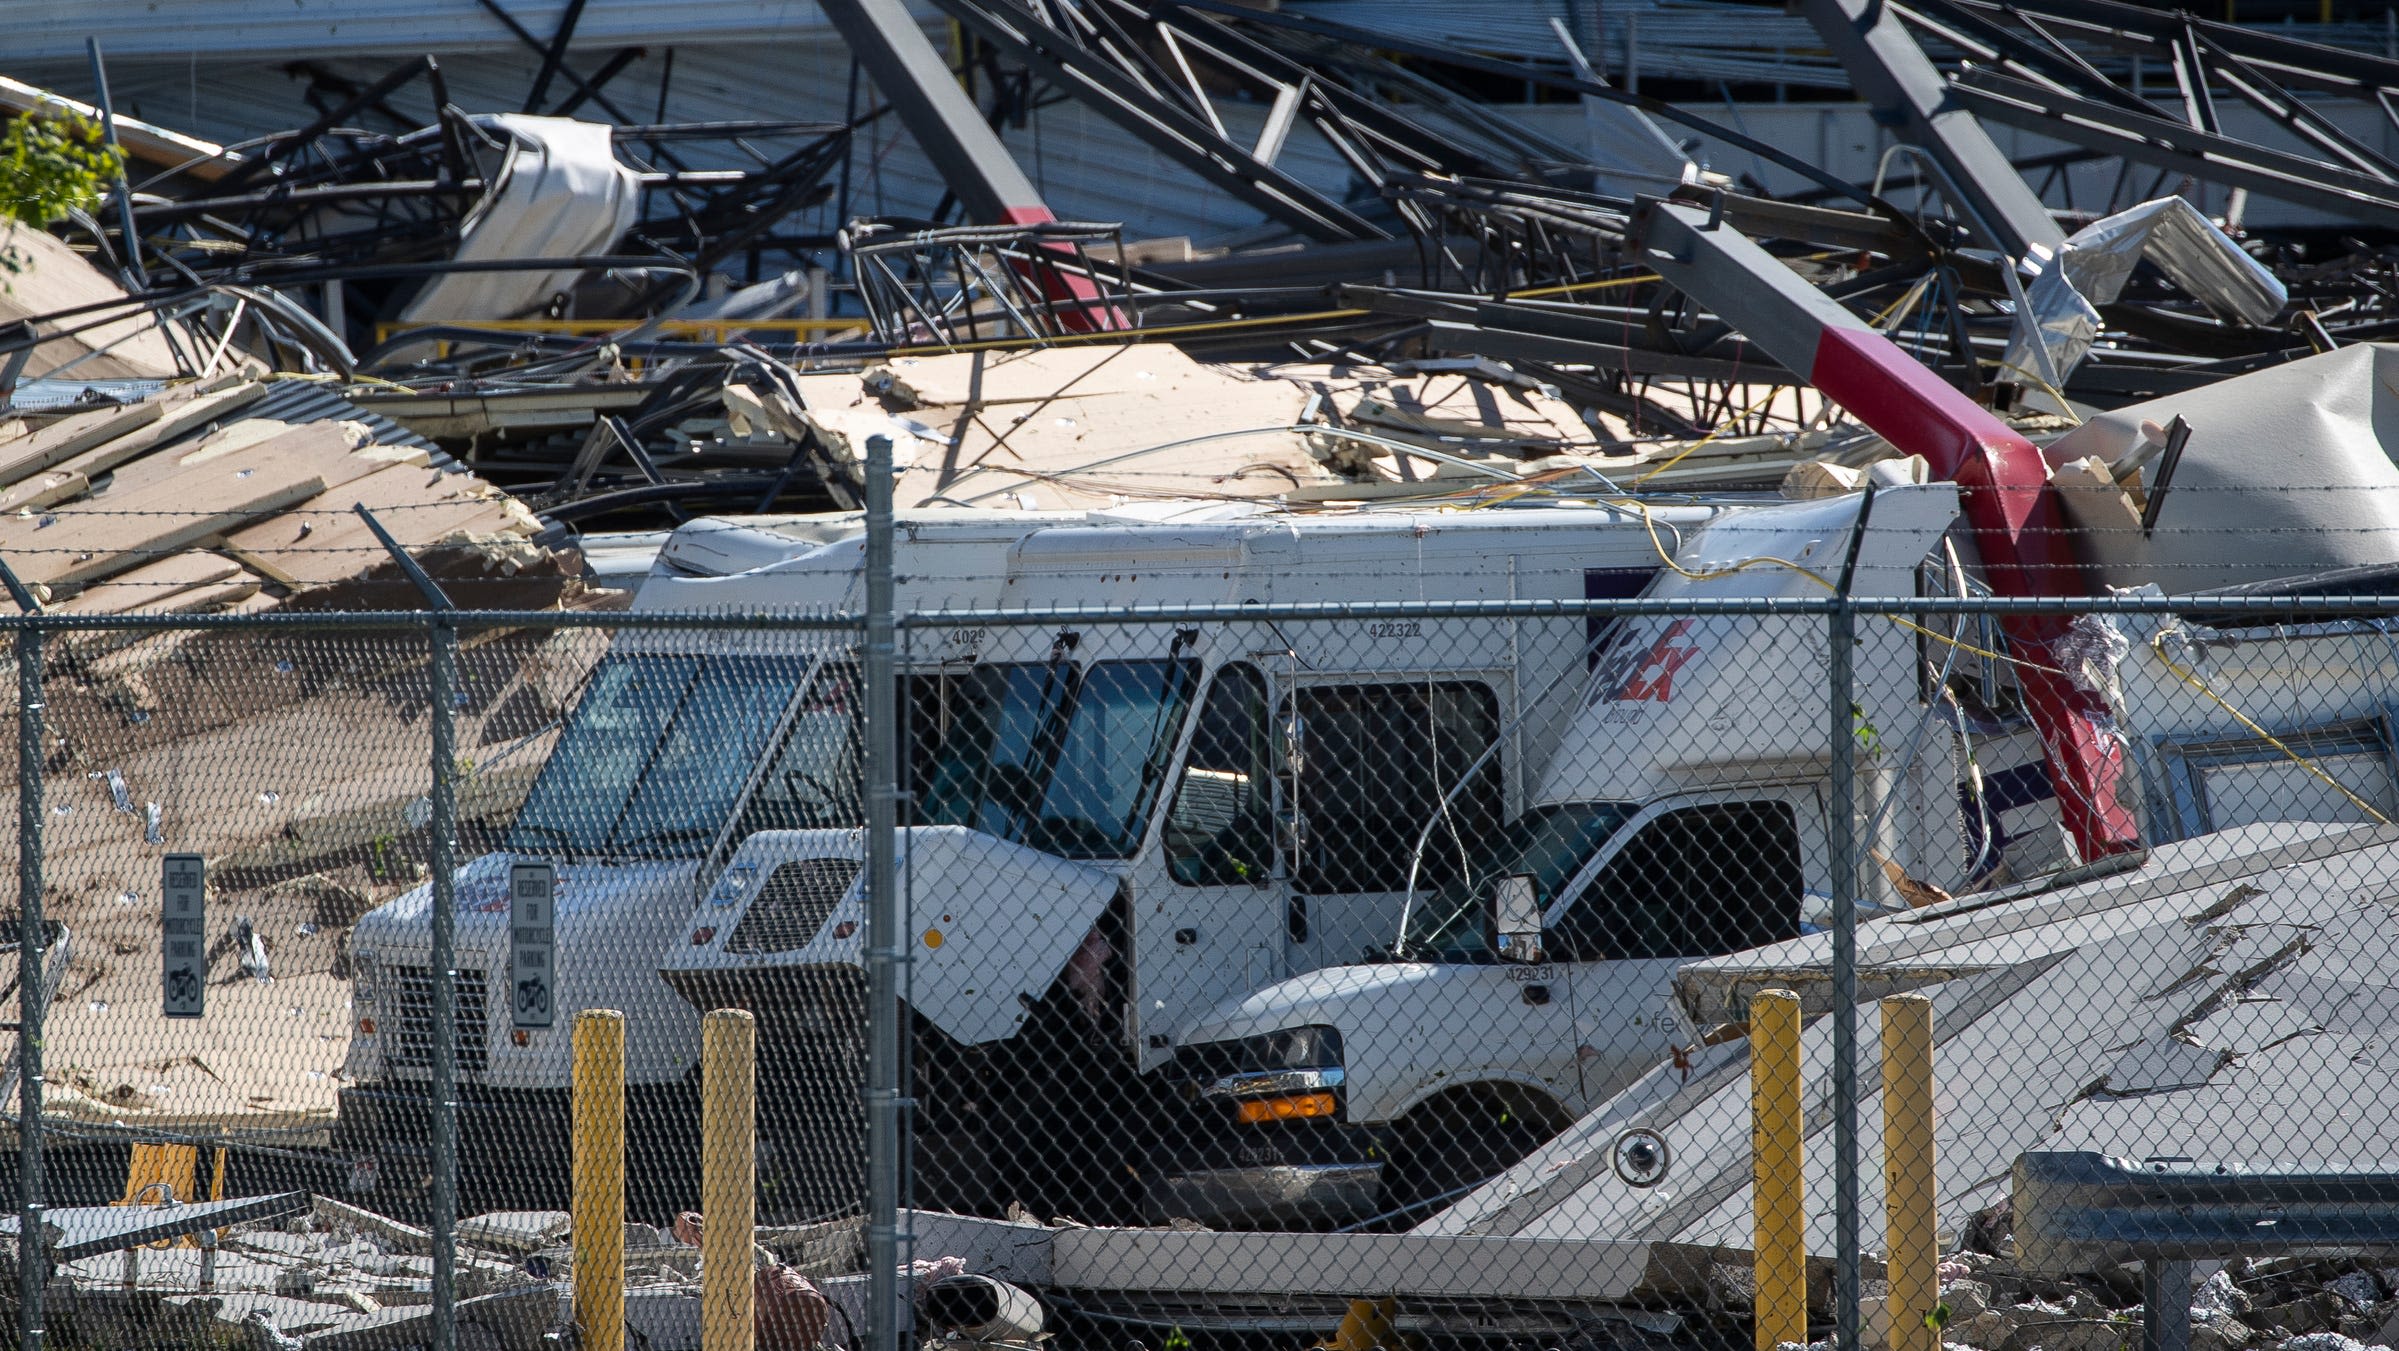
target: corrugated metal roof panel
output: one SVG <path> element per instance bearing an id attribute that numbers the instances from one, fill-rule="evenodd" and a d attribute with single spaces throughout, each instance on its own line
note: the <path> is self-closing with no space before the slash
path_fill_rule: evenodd
<path id="1" fill-rule="evenodd" d="M 369 431 L 372 444 L 420 448 L 427 451 L 435 467 L 451 468 L 456 462 L 432 442 L 385 416 L 361 408 L 327 387 L 310 381 L 285 379 L 269 382 L 264 397 L 241 412 L 243 417 L 273 419 L 296 424 L 328 420 L 358 423 Z"/>

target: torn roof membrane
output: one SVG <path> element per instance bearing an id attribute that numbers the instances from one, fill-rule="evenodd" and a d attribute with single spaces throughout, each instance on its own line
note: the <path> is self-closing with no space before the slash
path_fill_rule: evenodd
<path id="1" fill-rule="evenodd" d="M 2336 1166 L 2376 1166 L 2399 1148 L 2399 1127 L 2382 1108 L 2399 1089 L 2390 1044 L 2399 1030 L 2399 901 L 2384 898 L 2399 884 L 2399 828 L 2271 824 L 2157 847 L 2140 867 L 1994 908 L 1958 902 L 1860 926 L 1860 959 L 1878 981 L 1900 985 L 1911 970 L 1934 1002 L 1938 1201 L 1943 1226 L 1959 1229 L 1973 1212 L 2004 1198 L 2014 1157 L 2027 1150 L 2092 1150 L 2131 1158 L 2270 1159 Z M 1698 1050 L 1688 1073 L 1664 1066 L 1596 1110 L 1542 1150 L 1421 1228 L 1423 1232 L 1667 1241 L 1746 1248 L 1753 1234 L 1747 1040 Z M 1815 1016 L 1802 1035 L 1809 1251 L 1832 1253 L 1831 1020 Z M 1822 995 L 1831 938 L 1821 935 L 1684 968 L 1684 1003 L 1705 986 L 1724 999 L 1786 983 Z M 1637 1124 L 1661 1132 L 1674 1152 L 1669 1177 L 1651 1189 L 1628 1186 L 1607 1159 L 1620 1132 Z M 1860 1019 L 1860 1138 L 1874 1142 L 1882 1133 L 1877 1019 Z M 1863 1214 L 1881 1214 L 1881 1169 L 1863 1173 Z"/>

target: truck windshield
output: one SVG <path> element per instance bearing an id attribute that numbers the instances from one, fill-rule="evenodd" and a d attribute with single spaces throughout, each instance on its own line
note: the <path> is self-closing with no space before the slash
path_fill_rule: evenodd
<path id="1" fill-rule="evenodd" d="M 1065 858 L 1123 858 L 1134 852 L 1171 756 L 1198 676 L 1198 662 L 1179 660 L 1101 661 L 1081 669 L 1066 661 L 978 666 L 952 697 L 950 730 L 940 743 L 919 819 L 930 824 L 964 825 Z"/>
<path id="2" fill-rule="evenodd" d="M 507 847 L 520 851 L 664 858 L 697 857 L 722 823 L 809 668 L 808 658 L 618 653 L 600 662 L 508 835 Z"/>
<path id="3" fill-rule="evenodd" d="M 1533 807 L 1471 855 L 1463 872 L 1424 902 L 1409 909 L 1398 953 L 1405 960 L 1486 961 L 1493 956 L 1487 922 L 1492 889 L 1501 877 L 1530 875 L 1541 908 L 1545 913 L 1558 898 L 1558 891 L 1604 841 L 1635 813 L 1634 805 L 1613 803 L 1562 803 Z"/>

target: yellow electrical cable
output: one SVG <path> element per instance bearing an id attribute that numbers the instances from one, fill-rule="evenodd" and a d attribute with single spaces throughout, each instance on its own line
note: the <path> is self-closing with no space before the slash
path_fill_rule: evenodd
<path id="1" fill-rule="evenodd" d="M 337 373 L 282 371 L 274 371 L 264 378 L 275 380 L 291 380 L 314 383 L 366 384 L 386 387 L 412 394 L 421 392 L 413 387 L 361 371 L 345 377 Z"/>
<path id="2" fill-rule="evenodd" d="M 2013 372 L 2023 377 L 2056 400 L 2064 416 L 2078 426 L 2085 421 L 2074 412 L 2070 403 L 2062 392 L 2035 372 L 2003 359 L 1997 364 L 2003 372 Z"/>
<path id="3" fill-rule="evenodd" d="M 1184 324 L 1054 335 L 1036 340 L 1018 337 L 949 344 L 933 343 L 887 348 L 894 356 L 1025 347 L 1029 341 L 1044 345 L 1055 345 L 1100 342 L 1133 342 L 1155 337 L 1314 322 L 1372 315 L 1375 311 L 1359 308 L 1343 308 L 1304 313 L 1206 321 Z M 1564 284 L 1509 293 L 1515 298 L 1536 298 L 1645 284 L 1661 280 L 1655 273 Z"/>
<path id="4" fill-rule="evenodd" d="M 1665 461 L 1631 481 L 1632 487 L 1638 487 L 1724 435 L 1730 423 L 1719 427 Z M 1784 391 L 1781 385 L 1770 385 L 1766 394 L 1743 409 L 1740 416 L 1746 418 Z"/>
<path id="5" fill-rule="evenodd" d="M 1895 314 L 1902 320 L 1932 283 L 1933 274 L 1927 273 L 1898 297 L 1867 321 L 1870 326 L 1880 330 L 1887 319 L 1893 319 Z"/>
<path id="6" fill-rule="evenodd" d="M 2378 824 L 2393 824 L 2388 817 L 2254 721 L 2217 693 L 2198 676 L 2166 655 L 2164 648 L 2165 634 L 2153 636 L 2151 643 L 2153 654 L 2182 682 L 2215 703 L 2255 736 L 2316 778 L 2334 789 L 2362 810 Z"/>
<path id="7" fill-rule="evenodd" d="M 1797 562 L 1770 555 L 1755 556 L 1725 568 L 1697 572 L 1680 565 L 1663 546 L 1647 504 L 1630 499 L 1611 503 L 1640 513 L 1651 544 L 1666 568 L 1689 580 L 1706 581 L 1731 576 L 1755 566 L 1781 566 L 1798 573 L 1837 595 L 1838 587 L 1823 575 Z M 2061 669 L 1971 644 L 1897 615 L 1881 614 L 1881 618 L 1901 628 L 1969 654 L 2024 669 L 2060 676 L 2067 674 Z"/>

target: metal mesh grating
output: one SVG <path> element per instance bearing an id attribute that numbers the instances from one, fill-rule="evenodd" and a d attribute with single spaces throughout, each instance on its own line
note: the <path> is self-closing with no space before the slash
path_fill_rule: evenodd
<path id="1" fill-rule="evenodd" d="M 429 1069 L 433 1035 L 432 974 L 426 967 L 398 966 L 390 968 L 396 992 L 397 1020 L 386 1053 L 389 1064 L 399 1068 Z M 481 1071 L 487 1067 L 487 1000 L 485 971 L 463 969 L 455 974 L 455 1065 L 459 1071 Z"/>
<path id="2" fill-rule="evenodd" d="M 833 909 L 854 883 L 862 866 L 856 859 L 828 858 L 788 862 L 776 868 L 764 882 L 758 896 L 725 944 L 727 952 L 764 953 L 789 951 L 805 945 L 823 925 Z"/>

